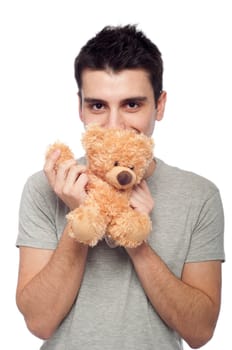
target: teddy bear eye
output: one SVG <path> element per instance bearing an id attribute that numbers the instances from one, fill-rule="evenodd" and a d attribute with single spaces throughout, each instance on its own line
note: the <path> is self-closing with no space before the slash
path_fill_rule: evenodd
<path id="1" fill-rule="evenodd" d="M 115 161 L 114 166 L 119 166 L 119 162 L 117 161 Z"/>
<path id="2" fill-rule="evenodd" d="M 134 170 L 134 166 L 132 166 L 128 168 L 132 169 L 130 170 Z"/>

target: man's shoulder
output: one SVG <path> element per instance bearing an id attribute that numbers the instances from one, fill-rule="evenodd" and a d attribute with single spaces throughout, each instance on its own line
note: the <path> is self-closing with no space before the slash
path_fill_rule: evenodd
<path id="1" fill-rule="evenodd" d="M 33 199 L 44 198 L 44 200 L 48 200 L 55 199 L 56 196 L 50 185 L 46 176 L 43 170 L 41 170 L 31 174 L 26 181 L 26 182 L 24 186 L 24 193 L 26 193 L 31 196 L 35 198 Z"/>
<path id="2" fill-rule="evenodd" d="M 182 193 L 191 194 L 192 197 L 197 196 L 197 197 L 201 196 L 208 197 L 219 191 L 218 190 L 217 186 L 209 179 L 192 171 L 186 170 L 181 168 L 177 166 L 170 165 L 159 159 L 157 159 L 157 177 L 160 183 L 164 186 L 175 189 Z"/>
<path id="3" fill-rule="evenodd" d="M 49 186 L 49 184 L 46 175 L 45 175 L 43 170 L 39 170 L 39 171 L 33 173 L 28 177 L 27 182 L 30 185 L 38 187 L 45 187 Z"/>

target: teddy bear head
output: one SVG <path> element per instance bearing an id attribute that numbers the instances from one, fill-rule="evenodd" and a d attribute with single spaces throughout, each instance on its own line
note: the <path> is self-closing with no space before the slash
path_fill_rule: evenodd
<path id="1" fill-rule="evenodd" d="M 85 150 L 89 169 L 93 173 L 119 190 L 125 190 L 131 188 L 135 185 L 140 183 L 144 176 L 153 158 L 153 143 L 152 139 L 143 134 L 139 133 L 134 130 L 114 129 L 106 129 L 96 125 L 90 125 L 83 136 L 82 143 Z"/>

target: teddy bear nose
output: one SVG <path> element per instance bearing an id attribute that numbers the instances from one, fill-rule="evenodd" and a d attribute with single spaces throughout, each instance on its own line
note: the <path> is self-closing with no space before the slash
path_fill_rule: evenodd
<path id="1" fill-rule="evenodd" d="M 117 179 L 120 185 L 125 185 L 129 184 L 132 180 L 132 175 L 127 171 L 122 171 L 117 175 Z"/>

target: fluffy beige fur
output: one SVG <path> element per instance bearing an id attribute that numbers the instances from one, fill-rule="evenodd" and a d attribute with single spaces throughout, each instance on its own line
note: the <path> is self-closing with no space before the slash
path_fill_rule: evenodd
<path id="1" fill-rule="evenodd" d="M 152 139 L 133 130 L 105 129 L 96 125 L 92 125 L 87 128 L 82 140 L 86 152 L 87 162 L 87 172 L 89 180 L 86 188 L 87 192 L 87 198 L 81 206 L 72 211 L 66 216 L 71 228 L 70 236 L 82 243 L 92 246 L 96 245 L 98 241 L 105 237 L 116 245 L 127 247 L 135 247 L 141 244 L 147 237 L 151 230 L 151 221 L 148 215 L 133 209 L 130 205 L 129 200 L 133 187 L 141 182 L 153 158 L 153 143 Z M 59 163 L 74 156 L 67 146 L 60 144 L 54 144 L 49 151 L 58 148 L 62 151 L 57 163 Z"/>

